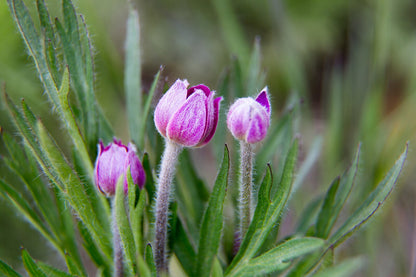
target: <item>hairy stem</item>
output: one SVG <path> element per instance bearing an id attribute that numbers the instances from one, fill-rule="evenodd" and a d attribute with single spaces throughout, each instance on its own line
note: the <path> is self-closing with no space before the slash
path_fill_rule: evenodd
<path id="1" fill-rule="evenodd" d="M 166 145 L 162 159 L 157 190 L 156 207 L 155 239 L 155 248 L 154 253 L 157 270 L 159 274 L 167 273 L 168 270 L 166 250 L 167 240 L 167 230 L 168 212 L 170 191 L 175 172 L 175 167 L 180 153 L 182 149 L 182 147 L 170 141 L 166 140 Z"/>
<path id="2" fill-rule="evenodd" d="M 240 205 L 239 210 L 240 220 L 239 237 L 241 241 L 243 239 L 249 227 L 251 220 L 252 182 L 253 160 L 253 156 L 252 145 L 242 140 L 240 143 L 241 160 L 240 158 L 240 190 L 239 203 Z"/>
<path id="3" fill-rule="evenodd" d="M 114 266 L 114 272 L 113 276 L 116 277 L 121 277 L 124 275 L 123 268 L 123 252 L 119 230 L 117 222 L 116 214 L 115 201 L 116 201 L 115 197 L 113 197 L 112 202 L 112 222 L 113 244 Z"/>

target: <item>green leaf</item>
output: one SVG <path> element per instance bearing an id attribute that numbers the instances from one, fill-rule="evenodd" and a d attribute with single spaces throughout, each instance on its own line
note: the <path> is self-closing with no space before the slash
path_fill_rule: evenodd
<path id="1" fill-rule="evenodd" d="M 321 249 L 324 245 L 324 241 L 321 239 L 309 237 L 303 238 L 296 238 L 286 241 L 269 251 L 251 260 L 247 264 L 243 265 L 240 269 L 231 276 L 247 276 L 262 275 L 274 272 L 282 268 L 282 264 L 286 268 L 287 262 L 304 255 Z"/>
<path id="2" fill-rule="evenodd" d="M 333 225 L 332 221 L 334 211 L 333 209 L 336 204 L 335 201 L 336 194 L 340 183 L 340 177 L 338 176 L 332 183 L 327 193 L 321 208 L 321 210 L 318 216 L 316 224 L 316 236 L 322 238 L 327 238 L 328 235 Z"/>
<path id="3" fill-rule="evenodd" d="M 150 270 L 151 274 L 152 277 L 157 277 L 157 271 L 153 255 L 153 252 L 151 244 L 147 244 L 145 252 L 145 259 L 146 263 L 148 266 Z"/>
<path id="4" fill-rule="evenodd" d="M 141 137 L 141 141 L 139 141 L 139 148 L 140 146 L 142 151 L 144 147 L 144 142 L 146 130 L 146 125 L 147 125 L 150 112 L 151 108 L 151 104 L 161 75 L 162 70 L 163 72 L 163 67 L 161 66 L 154 78 L 151 86 L 146 98 L 146 102 L 145 102 L 142 114 L 142 120 L 140 133 Z"/>
<path id="5" fill-rule="evenodd" d="M 349 236 L 357 230 L 370 218 L 371 218 L 388 197 L 397 181 L 407 156 L 408 150 L 408 143 L 404 151 L 394 165 L 390 170 L 385 177 L 377 186 L 374 190 L 366 199 L 360 207 L 347 219 L 343 225 L 339 227 L 337 231 L 329 238 L 328 245 L 334 246 L 338 245 L 344 241 Z"/>
<path id="6" fill-rule="evenodd" d="M 220 261 L 219 262 L 218 258 L 214 258 L 213 268 L 212 269 L 211 276 L 214 277 L 223 277 L 224 275 L 222 267 Z"/>
<path id="7" fill-rule="evenodd" d="M 0 195 L 2 195 L 9 200 L 12 205 L 37 229 L 46 239 L 54 245 L 57 249 L 62 251 L 62 249 L 58 242 L 56 237 L 50 231 L 45 225 L 39 217 L 25 199 L 15 190 L 1 179 L 0 180 Z"/>
<path id="8" fill-rule="evenodd" d="M 25 249 L 23 249 L 22 252 L 22 257 L 23 263 L 30 277 L 48 277 L 36 263 L 33 259 Z"/>
<path id="9" fill-rule="evenodd" d="M 294 171 L 297 158 L 298 142 L 296 139 L 292 145 L 286 158 L 282 177 L 278 187 L 276 195 L 271 199 L 270 193 L 272 180 L 270 166 L 261 186 L 258 197 L 258 202 L 252 222 L 237 254 L 230 265 L 227 269 L 226 275 L 234 276 L 236 271 L 239 271 L 239 267 L 244 266 L 257 252 L 280 217 L 283 210 L 289 197 L 294 176 Z"/>
<path id="10" fill-rule="evenodd" d="M 318 273 L 313 275 L 315 277 L 333 277 L 331 276 L 342 277 L 355 276 L 356 272 L 363 266 L 364 262 L 364 261 L 361 257 L 357 257 L 355 258 L 351 258 L 343 261 Z"/>
<path id="11" fill-rule="evenodd" d="M 78 228 L 83 241 L 83 245 L 89 256 L 96 266 L 102 268 L 103 276 L 110 277 L 112 271 L 99 249 L 97 247 L 94 241 L 85 225 L 82 221 L 78 221 Z"/>
<path id="12" fill-rule="evenodd" d="M 146 201 L 146 192 L 144 189 L 140 191 L 139 187 L 133 183 L 130 170 L 127 176 L 128 180 L 128 188 L 129 216 L 131 228 L 133 234 L 135 245 L 136 252 L 142 254 L 142 241 L 143 237 L 142 230 L 142 221 L 143 213 L 145 209 Z"/>
<path id="13" fill-rule="evenodd" d="M 305 234 L 313 223 L 315 223 L 317 215 L 319 212 L 322 205 L 322 201 L 323 201 L 322 197 L 319 197 L 313 200 L 306 206 L 301 214 L 298 224 L 298 226 L 296 229 L 296 233 L 298 233 Z"/>
<path id="14" fill-rule="evenodd" d="M 136 259 L 135 252 L 136 254 L 134 237 L 130 225 L 129 218 L 126 212 L 124 186 L 123 177 L 120 177 L 117 183 L 116 193 L 115 198 L 115 206 L 112 208 L 115 209 L 115 217 L 117 226 L 119 231 L 120 237 L 123 247 L 123 251 L 129 275 L 134 275 L 135 263 Z"/>
<path id="15" fill-rule="evenodd" d="M 128 16 L 126 30 L 125 53 L 124 84 L 125 88 L 127 112 L 128 123 L 131 140 L 138 144 L 139 148 L 143 150 L 143 139 L 144 133 L 142 133 L 143 127 L 140 125 L 145 123 L 145 121 L 140 121 L 143 115 L 142 110 L 141 68 L 140 39 L 139 17 L 138 13 L 134 8 L 130 7 L 129 15 Z"/>
<path id="16" fill-rule="evenodd" d="M 329 189 L 327 195 L 325 199 L 320 213 L 318 216 L 317 227 L 317 231 L 316 236 L 320 237 L 325 239 L 328 238 L 330 232 L 337 219 L 340 212 L 352 189 L 358 168 L 359 157 L 360 151 L 361 146 L 359 146 L 355 156 L 354 162 L 348 171 L 343 175 L 339 181 L 334 181 L 334 182 Z"/>
<path id="17" fill-rule="evenodd" d="M 185 229 L 181 220 L 178 215 L 178 206 L 177 202 L 173 202 L 170 209 L 171 215 L 169 222 L 170 230 L 168 230 L 168 239 L 169 247 L 176 255 L 183 268 L 188 275 L 192 277 L 194 270 L 194 265 L 196 254 L 190 239 L 189 235 Z"/>
<path id="18" fill-rule="evenodd" d="M 53 140 L 49 135 L 42 123 L 38 121 L 36 128 L 38 135 L 40 144 L 47 155 L 47 157 L 51 168 L 43 168 L 50 178 L 61 187 L 63 192 L 67 195 L 67 199 L 94 238 L 95 242 L 99 245 L 108 259 L 110 259 L 112 250 L 110 241 L 109 226 L 104 226 L 105 222 L 101 222 L 96 215 L 97 208 L 92 206 L 83 186 L 78 178 Z"/>
<path id="19" fill-rule="evenodd" d="M 210 276 L 212 265 L 220 244 L 221 232 L 223 225 L 223 206 L 225 198 L 227 186 L 230 166 L 229 161 L 229 152 L 226 145 L 224 148 L 224 154 L 222 164 L 213 188 L 212 194 L 211 194 L 208 206 L 202 220 L 202 225 L 200 229 L 200 235 L 198 251 L 196 261 L 195 276 Z"/>
<path id="20" fill-rule="evenodd" d="M 1 260 L 0 261 L 0 273 L 4 274 L 5 277 L 21 277 L 21 275 L 19 274 L 11 267 Z"/>
<path id="21" fill-rule="evenodd" d="M 71 277 L 76 276 L 62 271 L 58 269 L 44 263 L 40 262 L 37 263 L 37 264 L 44 273 L 49 277 Z"/>
<path id="22" fill-rule="evenodd" d="M 251 55 L 246 79 L 247 81 L 246 92 L 247 96 L 255 96 L 263 88 L 264 78 L 261 73 L 261 59 L 260 38 L 256 37 Z"/>
<path id="23" fill-rule="evenodd" d="M 7 0 L 9 6 L 14 19 L 21 34 L 29 51 L 29 54 L 33 57 L 37 70 L 40 75 L 40 79 L 45 87 L 47 95 L 55 108 L 59 107 L 58 101 L 57 90 L 55 83 L 49 71 L 48 64 L 45 56 L 43 43 L 42 38 L 39 34 L 35 28 L 35 25 L 27 9 L 22 0 Z"/>
<path id="24" fill-rule="evenodd" d="M 77 263 L 70 255 L 66 254 L 65 257 L 65 261 L 69 271 L 72 275 L 79 276 L 86 276 L 86 274 L 80 269 L 78 264 Z"/>

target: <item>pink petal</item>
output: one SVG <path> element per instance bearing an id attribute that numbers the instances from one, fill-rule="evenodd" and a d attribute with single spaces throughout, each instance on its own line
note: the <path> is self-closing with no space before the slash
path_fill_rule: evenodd
<path id="1" fill-rule="evenodd" d="M 246 141 L 249 143 L 253 144 L 263 140 L 267 133 L 268 128 L 270 123 L 269 116 L 266 112 L 265 110 L 259 109 L 253 109 L 252 111 L 250 125 L 247 131 L 246 137 Z"/>
<path id="2" fill-rule="evenodd" d="M 164 136 L 166 136 L 166 129 L 168 124 L 171 117 L 183 104 L 186 100 L 187 96 L 187 89 L 186 89 L 189 84 L 187 80 L 183 80 L 178 79 L 169 89 L 163 96 L 156 107 L 154 114 L 154 118 L 155 124 L 160 133 Z"/>
<path id="3" fill-rule="evenodd" d="M 200 84 L 195 86 L 194 86 L 188 89 L 187 92 L 187 97 L 188 97 L 192 94 L 197 90 L 201 90 L 205 93 L 206 97 L 209 97 L 213 92 L 206 86 L 202 84 Z"/>
<path id="4" fill-rule="evenodd" d="M 202 90 L 198 90 L 189 97 L 179 110 L 177 110 L 171 118 L 166 129 L 167 137 L 173 141 L 185 146 L 195 146 L 201 139 L 204 134 L 207 119 L 206 110 L 206 96 Z"/>
<path id="5" fill-rule="evenodd" d="M 267 93 L 267 87 L 265 87 L 259 94 L 256 99 L 257 102 L 264 107 L 269 114 L 270 114 L 270 104 Z"/>
<path id="6" fill-rule="evenodd" d="M 208 127 L 205 132 L 204 137 L 198 144 L 198 147 L 206 145 L 212 138 L 214 136 L 218 123 L 219 113 L 220 103 L 223 99 L 223 97 L 218 97 L 214 99 L 213 104 L 213 110 L 208 114 L 207 112 L 207 127 Z"/>

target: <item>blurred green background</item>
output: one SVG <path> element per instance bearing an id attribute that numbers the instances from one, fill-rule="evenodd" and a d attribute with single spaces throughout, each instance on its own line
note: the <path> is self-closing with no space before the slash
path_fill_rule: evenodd
<path id="1" fill-rule="evenodd" d="M 204 83 L 217 90 L 219 81 L 236 56 L 240 59 L 242 70 L 247 68 L 254 41 L 260 40 L 262 65 L 273 103 L 273 116 L 277 118 L 282 112 L 291 95 L 297 95 L 302 101 L 298 131 L 301 136 L 302 150 L 305 155 L 312 148 L 316 137 L 322 136 L 320 155 L 293 198 L 284 223 L 289 233 L 293 227 L 290 221 L 305 208 L 302 201 L 326 190 L 331 180 L 347 167 L 359 142 L 363 143 L 358 182 L 350 201 L 357 200 L 350 207 L 358 205 L 383 176 L 410 139 L 410 155 L 397 187 L 382 213 L 348 243 L 337 251 L 337 257 L 365 255 L 367 263 L 360 276 L 416 276 L 416 208 L 414 184 L 416 161 L 413 157 L 413 141 L 416 131 L 416 2 L 411 0 L 318 0 L 314 1 L 296 0 L 162 0 L 149 1 L 132 1 L 138 9 L 141 23 L 142 69 L 143 88 L 146 92 L 161 64 L 164 68 L 163 75 L 169 84 L 178 78 L 187 78 L 191 84 Z M 96 77 L 96 92 L 98 100 L 118 136 L 126 141 L 128 137 L 123 89 L 123 70 L 125 29 L 128 7 L 126 1 L 112 0 L 74 0 L 80 14 L 84 14 L 94 44 Z M 24 98 L 50 127 L 57 123 L 44 96 L 34 66 L 26 51 L 8 10 L 5 0 L 0 2 L 0 80 L 14 100 Z M 19 255 L 21 245 L 29 249 L 34 257 L 55 261 L 43 239 L 8 206 L 0 201 L 0 257 L 16 267 L 20 266 Z M 9 133 L 15 134 L 4 107 L 0 104 L 0 126 Z M 60 1 L 46 1 L 53 15 L 60 15 Z M 226 105 L 223 105 L 221 121 L 225 121 Z M 49 128 L 54 135 L 59 135 L 60 128 Z M 33 10 L 35 1 L 24 1 Z M 261 87 L 246 93 L 254 96 Z M 0 163 L 0 174 L 6 174 Z M 63 138 L 62 144 L 69 143 Z"/>

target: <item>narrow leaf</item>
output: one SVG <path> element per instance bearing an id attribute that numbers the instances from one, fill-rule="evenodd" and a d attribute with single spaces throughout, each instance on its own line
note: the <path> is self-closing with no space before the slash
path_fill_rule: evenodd
<path id="1" fill-rule="evenodd" d="M 127 105 L 128 124 L 130 133 L 130 137 L 139 147 L 141 150 L 143 147 L 143 133 L 140 133 L 143 129 L 141 125 L 146 122 L 141 122 L 142 114 L 142 101 L 141 78 L 140 35 L 139 21 L 138 12 L 131 6 L 127 21 L 127 25 L 125 47 L 125 64 L 124 75 L 125 73 L 124 82 Z"/>
<path id="2" fill-rule="evenodd" d="M 322 238 L 327 238 L 327 237 L 332 226 L 331 221 L 332 216 L 335 211 L 333 209 L 336 204 L 335 202 L 335 198 L 340 182 L 340 177 L 337 177 L 332 183 L 327 193 L 321 208 L 321 210 L 318 216 L 316 226 L 316 236 Z"/>
<path id="3" fill-rule="evenodd" d="M 21 275 L 17 273 L 14 269 L 1 260 L 0 261 L 0 273 L 4 274 L 5 277 L 21 277 Z"/>
<path id="4" fill-rule="evenodd" d="M 364 262 L 363 258 L 358 257 L 356 258 L 351 258 L 343 261 L 318 273 L 313 275 L 315 277 L 330 277 L 334 276 L 341 277 L 356 276 L 357 271 L 363 266 Z"/>
<path id="5" fill-rule="evenodd" d="M 229 161 L 229 152 L 227 146 L 225 146 L 222 164 L 213 188 L 212 194 L 211 194 L 207 209 L 203 217 L 200 233 L 198 252 L 196 259 L 196 263 L 195 276 L 210 276 L 212 265 L 220 244 L 221 232 L 223 225 L 223 208 L 228 180 L 230 166 Z"/>
<path id="6" fill-rule="evenodd" d="M 388 197 L 397 181 L 407 156 L 408 150 L 408 143 L 404 151 L 394 165 L 387 174 L 384 179 L 380 182 L 372 193 L 368 196 L 364 202 L 345 222 L 330 238 L 328 244 L 336 246 L 342 242 L 350 235 L 354 232 L 372 216 L 384 202 Z"/>
<path id="7" fill-rule="evenodd" d="M 36 263 L 33 259 L 25 249 L 23 249 L 22 253 L 22 257 L 23 263 L 29 275 L 29 276 L 34 277 L 47 277 L 47 276 Z"/>
<path id="8" fill-rule="evenodd" d="M 297 238 L 291 239 L 281 244 L 269 251 L 252 260 L 247 264 L 240 268 L 239 272 L 237 272 L 232 276 L 247 276 L 262 275 L 270 273 L 280 269 L 282 265 L 286 266 L 286 263 L 294 259 L 309 253 L 320 249 L 324 246 L 324 242 L 322 239 L 307 237 L 303 238 Z"/>
<path id="9" fill-rule="evenodd" d="M 71 277 L 76 276 L 62 271 L 58 269 L 44 263 L 40 262 L 37 263 L 41 270 L 49 277 Z"/>
<path id="10" fill-rule="evenodd" d="M 135 263 L 136 260 L 135 255 L 135 244 L 133 234 L 130 225 L 128 216 L 126 212 L 125 204 L 125 199 L 123 178 L 119 178 L 117 185 L 115 199 L 115 206 L 114 206 L 117 223 L 116 223 L 119 231 L 120 237 L 123 247 L 123 251 L 128 271 L 130 275 L 134 275 Z"/>
<path id="11" fill-rule="evenodd" d="M 152 277 L 156 277 L 157 275 L 157 271 L 153 255 L 153 252 L 151 244 L 149 244 L 151 243 L 147 244 L 145 252 L 145 259 L 146 263 L 148 266 L 150 270 L 151 274 Z"/>

